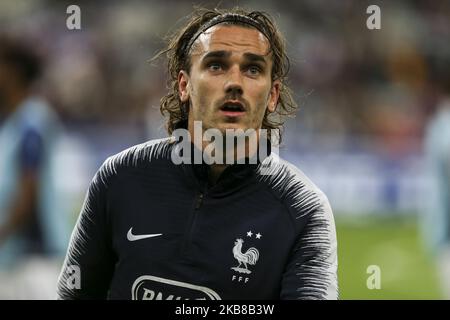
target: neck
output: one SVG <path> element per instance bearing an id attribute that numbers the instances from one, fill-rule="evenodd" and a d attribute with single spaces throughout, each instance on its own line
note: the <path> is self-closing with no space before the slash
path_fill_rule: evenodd
<path id="1" fill-rule="evenodd" d="M 209 182 L 214 185 L 225 169 L 232 163 L 237 163 L 238 159 L 243 158 L 249 158 L 256 155 L 258 151 L 259 137 L 259 129 L 255 133 L 257 134 L 251 139 L 244 138 L 239 140 L 239 143 L 235 143 L 227 149 L 226 137 L 223 133 L 222 138 L 222 142 L 214 140 L 213 142 L 203 140 L 203 129 L 201 126 L 195 129 L 191 124 L 188 128 L 191 140 L 195 147 L 202 152 L 202 158 L 204 155 L 205 149 L 208 148 L 208 154 L 214 150 L 214 156 L 216 159 L 221 159 L 222 164 L 214 163 L 210 165 Z"/>
<path id="2" fill-rule="evenodd" d="M 223 164 L 214 164 L 210 166 L 210 168 L 209 181 L 211 185 L 215 185 L 216 184 L 218 179 L 223 172 L 227 167 L 229 165 Z"/>

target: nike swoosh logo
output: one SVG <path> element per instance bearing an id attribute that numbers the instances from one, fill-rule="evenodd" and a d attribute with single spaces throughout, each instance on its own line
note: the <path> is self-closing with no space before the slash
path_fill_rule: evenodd
<path id="1" fill-rule="evenodd" d="M 161 233 L 157 234 L 153 234 L 137 235 L 133 235 L 132 232 L 132 228 L 130 228 L 127 234 L 127 239 L 130 241 L 135 241 L 143 239 L 155 237 L 163 235 Z"/>

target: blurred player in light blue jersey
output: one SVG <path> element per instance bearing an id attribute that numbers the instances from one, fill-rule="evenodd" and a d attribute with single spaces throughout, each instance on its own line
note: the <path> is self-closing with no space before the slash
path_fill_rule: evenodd
<path id="1" fill-rule="evenodd" d="M 437 259 L 440 277 L 440 282 L 446 298 L 450 300 L 450 77 L 449 73 L 450 67 L 450 62 L 447 58 L 443 58 L 432 62 L 432 75 L 437 92 L 439 97 L 436 112 L 430 121 L 427 128 L 425 138 L 425 150 L 427 163 L 427 167 L 430 180 L 430 190 L 427 196 L 427 203 L 423 218 L 424 233 L 427 244 Z"/>
<path id="2" fill-rule="evenodd" d="M 0 37 L 0 284 L 0 298 L 25 298 L 29 299 L 40 298 L 51 298 L 51 286 L 57 275 L 56 261 L 51 262 L 53 257 L 58 257 L 63 253 L 68 241 L 69 232 L 66 212 L 63 208 L 65 203 L 55 183 L 54 162 L 55 149 L 61 132 L 59 121 L 46 102 L 33 95 L 33 85 L 41 72 L 41 61 L 29 48 L 10 39 Z"/>

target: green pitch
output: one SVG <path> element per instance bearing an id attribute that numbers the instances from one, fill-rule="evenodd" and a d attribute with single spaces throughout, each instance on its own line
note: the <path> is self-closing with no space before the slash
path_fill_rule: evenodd
<path id="1" fill-rule="evenodd" d="M 338 242 L 340 299 L 443 299 L 439 285 L 435 262 L 427 253 L 423 247 L 416 220 L 409 218 L 371 218 L 363 217 L 341 218 L 336 217 Z M 381 289 L 367 289 L 367 280 L 373 273 L 367 274 L 367 268 L 370 264 L 379 266 L 381 273 Z M 363 221 L 358 223 L 354 221 Z"/>

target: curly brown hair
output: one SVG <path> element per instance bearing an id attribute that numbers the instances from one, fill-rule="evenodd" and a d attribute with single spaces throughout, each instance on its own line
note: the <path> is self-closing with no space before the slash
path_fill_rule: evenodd
<path id="1" fill-rule="evenodd" d="M 169 116 L 165 127 L 170 135 L 177 128 L 187 128 L 189 102 L 183 103 L 180 99 L 178 87 L 178 73 L 183 70 L 189 73 L 191 65 L 190 54 L 190 48 L 195 39 L 206 25 L 207 29 L 212 19 L 216 19 L 226 15 L 237 15 L 252 19 L 254 26 L 240 22 L 239 20 L 222 22 L 228 24 L 241 25 L 245 27 L 254 27 L 261 31 L 269 41 L 273 64 L 271 73 L 272 81 L 279 80 L 281 85 L 280 94 L 275 112 L 271 113 L 266 110 L 261 127 L 267 130 L 269 138 L 274 133 L 270 130 L 279 129 L 278 141 L 281 141 L 281 134 L 286 117 L 293 116 L 297 110 L 297 106 L 292 97 L 291 91 L 286 83 L 290 65 L 289 59 L 286 53 L 285 40 L 270 16 L 266 12 L 254 11 L 250 12 L 238 7 L 231 9 L 216 9 L 196 8 L 186 25 L 169 36 L 167 47 L 159 52 L 153 57 L 152 61 L 163 55 L 167 56 L 168 83 L 168 93 L 160 101 L 160 110 L 163 116 Z"/>

